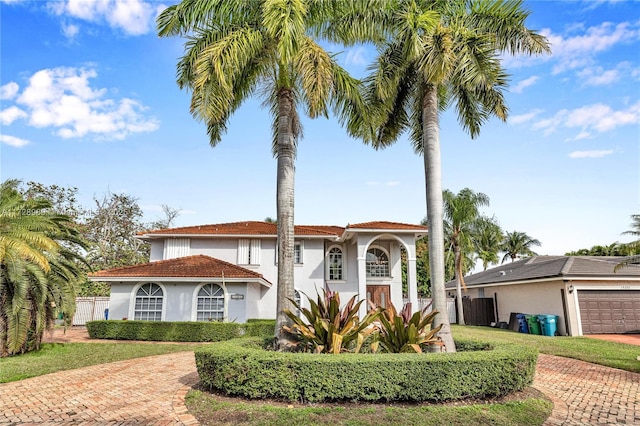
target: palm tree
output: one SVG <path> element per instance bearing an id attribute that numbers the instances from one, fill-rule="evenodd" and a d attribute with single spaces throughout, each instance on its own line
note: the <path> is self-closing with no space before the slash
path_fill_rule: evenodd
<path id="1" fill-rule="evenodd" d="M 68 216 L 51 213 L 51 203 L 43 199 L 25 200 L 18 190 L 19 181 L 7 180 L 0 187 L 0 281 L 0 357 L 39 348 L 44 331 L 52 326 L 57 310 L 72 315 L 75 309 L 75 292 L 78 281 L 82 273 L 77 261 L 82 259 L 71 249 L 76 246 L 84 247 Z"/>
<path id="2" fill-rule="evenodd" d="M 457 195 L 448 190 L 443 191 L 444 211 L 444 224 L 445 234 L 447 238 L 446 243 L 454 254 L 455 278 L 457 282 L 457 298 L 458 324 L 464 325 L 465 323 L 462 302 L 462 286 L 466 289 L 466 285 L 464 281 L 463 260 L 466 255 L 473 253 L 475 236 L 474 235 L 476 224 L 480 216 L 479 209 L 480 207 L 489 205 L 489 197 L 483 193 L 476 193 L 468 188 L 464 188 Z"/>
<path id="3" fill-rule="evenodd" d="M 483 264 L 483 270 L 487 269 L 489 264 L 496 263 L 500 261 L 498 254 L 501 248 L 504 237 L 503 232 L 497 221 L 494 217 L 490 218 L 482 216 L 478 221 L 475 229 L 476 239 L 476 247 L 475 249 L 479 259 L 481 259 Z"/>
<path id="4" fill-rule="evenodd" d="M 501 263 L 503 263 L 509 258 L 514 261 L 519 257 L 527 257 L 536 255 L 536 253 L 532 251 L 531 247 L 541 245 L 540 241 L 529 236 L 525 232 L 514 231 L 512 232 L 507 232 L 503 244 L 502 249 L 505 253 Z"/>
<path id="5" fill-rule="evenodd" d="M 440 312 L 435 322 L 443 324 L 440 335 L 448 349 L 455 349 L 446 312 L 446 295 L 444 285 L 443 209 L 439 127 L 439 113 L 454 102 L 460 124 L 473 138 L 477 136 L 483 123 L 493 116 L 506 120 L 507 112 L 502 92 L 507 86 L 507 76 L 501 66 L 500 57 L 501 53 L 518 54 L 538 54 L 550 50 L 546 38 L 524 26 L 529 13 L 524 9 L 520 0 L 473 1 L 467 0 L 430 1 L 426 0 L 398 0 L 392 4 L 383 24 L 388 36 L 379 48 L 380 52 L 372 74 L 367 80 L 366 94 L 372 119 L 353 112 L 348 124 L 349 131 L 377 148 L 389 146 L 406 130 L 410 130 L 410 137 L 416 152 L 424 156 L 432 294 L 435 309 Z"/>
<path id="6" fill-rule="evenodd" d="M 329 105 L 340 119 L 344 118 L 348 106 L 359 98 L 358 83 L 334 59 L 308 35 L 326 23 L 332 10 L 329 3 L 309 0 L 288 1 L 284 0 L 185 0 L 166 9 L 157 18 L 159 36 L 188 36 L 184 55 L 177 65 L 178 85 L 191 91 L 191 113 L 196 119 L 206 122 L 212 148 L 218 144 L 226 130 L 227 122 L 243 101 L 255 94 L 263 95 L 265 105 L 269 107 L 273 122 L 272 148 L 277 161 L 277 212 L 278 262 L 276 344 L 279 348 L 289 340 L 282 330 L 282 326 L 290 322 L 284 311 L 295 309 L 289 299 L 294 299 L 294 164 L 298 139 L 303 135 L 298 111 L 302 106 L 309 117 L 328 116 Z"/>
<path id="7" fill-rule="evenodd" d="M 637 254 L 640 249 L 640 214 L 631 215 L 632 220 L 631 229 L 622 233 L 622 235 L 631 235 L 639 238 L 638 239 L 629 243 L 628 243 L 623 246 L 629 250 L 632 254 L 628 256 L 615 266 L 614 272 L 616 272 L 623 267 L 630 264 L 636 264 L 640 263 L 640 255 Z"/>

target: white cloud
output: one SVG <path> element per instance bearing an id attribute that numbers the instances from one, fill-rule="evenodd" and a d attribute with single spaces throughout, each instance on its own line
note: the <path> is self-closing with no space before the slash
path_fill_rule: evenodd
<path id="1" fill-rule="evenodd" d="M 49 10 L 59 16 L 64 16 L 94 23 L 101 23 L 105 22 L 112 28 L 120 30 L 129 35 L 139 35 L 147 33 L 152 30 L 155 17 L 162 6 L 153 5 L 149 2 L 138 0 L 95 0 L 91 1 L 83 0 L 67 0 L 60 2 L 48 2 Z"/>
<path id="2" fill-rule="evenodd" d="M 572 110 L 562 110 L 558 112 L 552 117 L 541 120 L 534 124 L 532 128 L 544 130 L 545 135 L 551 134 L 561 127 L 570 128 L 581 128 L 583 133 L 592 130 L 603 133 L 612 130 L 620 126 L 631 125 L 640 123 L 640 101 L 626 109 L 615 111 L 610 106 L 600 103 L 586 106 Z"/>
<path id="3" fill-rule="evenodd" d="M 0 3 L 9 4 L 15 4 L 27 1 L 25 0 L 0 0 Z"/>
<path id="4" fill-rule="evenodd" d="M 392 187 L 400 185 L 400 182 L 398 181 L 388 181 L 387 183 L 386 181 L 384 185 L 388 187 Z"/>
<path id="5" fill-rule="evenodd" d="M 0 86 L 0 99 L 4 100 L 8 99 L 12 99 L 15 97 L 19 90 L 19 85 L 14 82 L 10 82 L 2 86 Z"/>
<path id="6" fill-rule="evenodd" d="M 595 61 L 594 57 L 598 54 L 609 50 L 619 45 L 631 43 L 640 39 L 640 21 L 616 23 L 607 22 L 586 28 L 581 24 L 569 25 L 562 33 L 555 33 L 549 28 L 541 29 L 539 33 L 548 39 L 551 49 L 551 54 L 536 56 L 517 55 L 519 56 L 504 55 L 503 65 L 508 68 L 521 68 L 551 61 L 555 63 L 552 68 L 552 75 L 593 65 Z"/>
<path id="7" fill-rule="evenodd" d="M 511 90 L 511 92 L 516 93 L 520 93 L 526 88 L 531 86 L 535 84 L 539 78 L 538 76 L 532 76 L 524 80 L 519 81 Z"/>
<path id="8" fill-rule="evenodd" d="M 518 115 L 515 115 L 509 118 L 509 123 L 512 124 L 521 124 L 530 121 L 536 117 L 541 113 L 544 111 L 540 109 L 533 109 L 527 113 Z"/>
<path id="9" fill-rule="evenodd" d="M 1 134 L 0 137 L 0 143 L 2 143 L 15 147 L 22 147 L 28 144 L 30 142 L 29 141 L 12 136 L 3 134 Z"/>
<path id="10" fill-rule="evenodd" d="M 364 66 L 368 64 L 366 57 L 366 50 L 363 46 L 359 46 L 347 50 L 345 61 L 344 59 L 345 65 L 351 65 Z"/>
<path id="11" fill-rule="evenodd" d="M 63 34 L 66 38 L 71 40 L 74 39 L 79 32 L 79 27 L 76 25 L 72 24 L 68 24 L 68 25 L 63 23 L 62 26 L 62 30 Z"/>
<path id="12" fill-rule="evenodd" d="M 82 137 L 88 135 L 92 135 L 115 139 L 123 139 L 129 134 L 141 132 L 150 132 L 158 129 L 158 123 L 155 119 L 147 117 L 143 114 L 146 108 L 135 100 L 124 98 L 117 100 L 105 98 L 106 89 L 96 89 L 90 86 L 90 79 L 98 76 L 94 69 L 61 68 L 45 69 L 37 72 L 30 78 L 29 84 L 15 101 L 24 107 L 28 115 L 28 123 L 32 126 L 41 128 L 48 127 L 54 128 L 56 134 L 64 138 Z"/>
<path id="13" fill-rule="evenodd" d="M 639 23 L 632 23 L 626 22 L 615 24 L 609 22 L 605 22 L 599 25 L 587 28 L 582 34 L 574 36 L 565 36 L 553 33 L 547 29 L 540 32 L 547 37 L 551 43 L 552 55 L 558 62 L 553 68 L 553 74 L 557 74 L 569 70 L 578 68 L 590 64 L 594 54 L 608 50 L 616 45 L 638 40 L 640 37 L 640 32 Z"/>
<path id="14" fill-rule="evenodd" d="M 600 158 L 612 154 L 614 150 L 592 150 L 588 151 L 575 151 L 570 153 L 569 156 L 571 158 Z"/>
<path id="15" fill-rule="evenodd" d="M 27 113 L 15 106 L 10 107 L 0 111 L 0 123 L 5 126 L 12 124 L 15 120 L 28 117 Z"/>
<path id="16" fill-rule="evenodd" d="M 601 67 L 588 67 L 577 73 L 577 76 L 584 80 L 583 85 L 599 86 L 608 85 L 620 80 L 625 76 L 629 75 L 634 78 L 636 70 L 632 68 L 632 64 L 626 60 L 616 65 L 615 69 L 605 70 Z"/>

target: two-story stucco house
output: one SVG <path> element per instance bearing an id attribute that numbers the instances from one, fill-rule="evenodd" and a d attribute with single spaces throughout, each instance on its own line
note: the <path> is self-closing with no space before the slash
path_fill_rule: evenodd
<path id="1" fill-rule="evenodd" d="M 164 321 L 197 321 L 218 320 L 242 322 L 254 318 L 270 319 L 276 317 L 277 263 L 276 224 L 264 222 L 249 221 L 231 223 L 185 227 L 145 232 L 138 237 L 151 243 L 150 263 L 101 271 L 91 275 L 90 280 L 107 282 L 111 285 L 110 318 Z M 416 274 L 415 241 L 427 233 L 427 228 L 423 226 L 390 222 L 369 222 L 345 226 L 295 226 L 295 260 L 294 283 L 298 299 L 302 292 L 312 297 L 323 288 L 340 292 L 344 301 L 354 295 L 384 306 L 390 300 L 398 307 L 403 306 L 401 247 L 406 251 L 408 296 L 414 307 L 418 306 Z"/>

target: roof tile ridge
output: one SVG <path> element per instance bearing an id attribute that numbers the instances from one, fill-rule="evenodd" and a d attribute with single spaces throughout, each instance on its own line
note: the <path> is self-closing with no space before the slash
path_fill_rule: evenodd
<path id="1" fill-rule="evenodd" d="M 565 263 L 560 272 L 560 275 L 565 275 L 569 273 L 576 257 L 572 256 L 567 256 Z"/>

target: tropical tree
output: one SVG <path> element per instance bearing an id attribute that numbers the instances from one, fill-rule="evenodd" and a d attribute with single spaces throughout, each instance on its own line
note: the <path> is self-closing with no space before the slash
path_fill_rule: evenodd
<path id="1" fill-rule="evenodd" d="M 502 249 L 505 253 L 501 263 L 503 263 L 510 258 L 513 263 L 518 257 L 527 257 L 537 255 L 530 247 L 541 245 L 540 241 L 531 237 L 524 232 L 514 231 L 512 232 L 507 232 L 503 244 Z"/>
<path id="2" fill-rule="evenodd" d="M 446 240 L 446 244 L 454 254 L 455 278 L 457 282 L 457 298 L 458 324 L 465 325 L 462 301 L 462 287 L 467 288 L 464 279 L 463 260 L 465 255 L 473 252 L 474 248 L 476 224 L 480 216 L 479 207 L 489 206 L 489 197 L 483 193 L 476 193 L 468 188 L 464 188 L 457 195 L 448 190 L 443 191 L 444 211 L 444 225 Z"/>
<path id="3" fill-rule="evenodd" d="M 185 53 L 177 65 L 178 85 L 191 91 L 191 113 L 197 119 L 205 122 L 210 139 L 210 144 L 214 147 L 220 142 L 231 116 L 246 99 L 256 94 L 262 94 L 273 120 L 273 152 L 277 160 L 277 210 L 278 264 L 276 346 L 284 346 L 290 338 L 282 331 L 282 326 L 290 323 L 284 312 L 294 310 L 290 299 L 294 298 L 293 274 L 294 240 L 294 162 L 298 141 L 302 133 L 299 111 L 302 107 L 309 117 L 327 116 L 330 105 L 338 118 L 345 117 L 346 108 L 359 98 L 358 84 L 309 34 L 324 26 L 333 10 L 330 2 L 307 0 L 185 0 L 164 10 L 157 19 L 159 36 L 186 36 Z"/>
<path id="4" fill-rule="evenodd" d="M 78 246 L 84 247 L 78 232 L 68 216 L 59 214 L 51 209 L 52 204 L 44 198 L 25 199 L 18 189 L 19 181 L 7 180 L 0 187 L 0 274 L 0 356 L 6 356 L 39 348 L 44 331 L 52 326 L 56 313 L 61 312 L 72 315 L 75 309 L 75 296 L 76 286 L 82 272 L 78 262 L 82 260 L 74 249 Z"/>
<path id="5" fill-rule="evenodd" d="M 504 237 L 503 232 L 495 217 L 488 218 L 483 216 L 477 222 L 475 232 L 476 237 L 475 242 L 476 247 L 475 250 L 479 259 L 483 262 L 483 270 L 486 270 L 490 264 L 497 264 L 500 260 L 498 254 L 501 248 Z"/>
<path id="6" fill-rule="evenodd" d="M 460 124 L 474 138 L 478 135 L 482 124 L 493 116 L 506 121 L 507 113 L 503 92 L 507 86 L 507 76 L 501 66 L 500 58 L 502 54 L 540 54 L 550 50 L 546 38 L 527 28 L 524 21 L 530 15 L 519 0 L 453 0 L 439 1 L 417 0 L 399 0 L 392 3 L 381 24 L 386 37 L 379 47 L 379 56 L 372 68 L 374 72 L 367 80 L 366 94 L 371 112 L 366 116 L 353 112 L 349 124 L 349 130 L 377 148 L 385 147 L 396 141 L 401 133 L 408 129 L 416 152 L 424 157 L 431 279 L 434 308 L 440 312 L 435 322 L 443 324 L 440 335 L 448 349 L 455 348 L 448 321 L 444 285 L 443 208 L 441 176 L 439 113 L 454 103 Z"/>
<path id="7" fill-rule="evenodd" d="M 640 263 L 640 255 L 637 254 L 640 252 L 640 214 L 631 215 L 632 220 L 631 229 L 622 233 L 622 235 L 631 235 L 637 237 L 637 240 L 631 242 L 624 245 L 630 253 L 626 258 L 615 266 L 614 272 L 616 272 L 623 267 L 630 264 L 636 264 Z"/>

